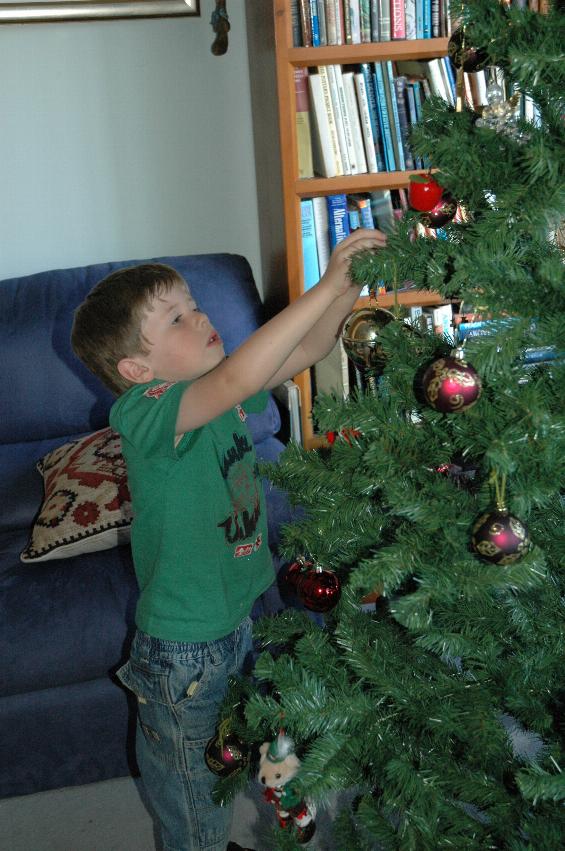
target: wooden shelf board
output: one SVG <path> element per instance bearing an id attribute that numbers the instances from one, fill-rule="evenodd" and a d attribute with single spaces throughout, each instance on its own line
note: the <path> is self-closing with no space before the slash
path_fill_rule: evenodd
<path id="1" fill-rule="evenodd" d="M 294 187 L 295 194 L 301 198 L 344 193 L 364 192 L 405 187 L 409 185 L 411 175 L 427 173 L 423 170 L 403 171 L 368 173 L 331 178 L 316 177 L 312 178 L 303 178 L 295 180 Z"/>
<path id="2" fill-rule="evenodd" d="M 287 61 L 297 67 L 310 67 L 327 64 L 355 64 L 372 61 L 434 58 L 447 52 L 448 38 L 443 38 L 430 39 L 405 40 L 375 43 L 348 45 L 334 45 L 325 47 L 309 48 L 300 47 L 287 49 Z"/>

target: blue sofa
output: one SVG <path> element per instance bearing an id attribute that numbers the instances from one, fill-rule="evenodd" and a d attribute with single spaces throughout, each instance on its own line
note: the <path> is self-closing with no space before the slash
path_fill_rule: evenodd
<path id="1" fill-rule="evenodd" d="M 0 672 L 0 796 L 19 795 L 126 775 L 132 768 L 132 720 L 126 695 L 112 676 L 126 657 L 132 634 L 137 591 L 128 545 L 25 565 L 19 560 L 43 495 L 42 479 L 35 468 L 37 460 L 60 445 L 106 426 L 112 397 L 75 357 L 68 342 L 74 309 L 95 284 L 114 269 L 142 261 L 128 261 L 46 272 L 0 282 L 0 361 L 2 365 L 0 435 Z M 229 353 L 261 323 L 262 308 L 247 260 L 237 255 L 215 254 L 153 258 L 173 266 L 189 281 L 197 300 L 221 334 Z M 276 436 L 281 422 L 273 399 L 265 413 L 248 417 L 259 458 L 274 461 L 284 446 Z M 285 497 L 266 483 L 270 544 L 274 551 L 279 524 L 290 518 Z M 255 616 L 283 607 L 275 585 L 257 602 Z"/>

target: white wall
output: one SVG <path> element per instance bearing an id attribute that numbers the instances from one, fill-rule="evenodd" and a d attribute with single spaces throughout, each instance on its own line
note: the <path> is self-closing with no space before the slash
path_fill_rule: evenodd
<path id="1" fill-rule="evenodd" d="M 156 255 L 226 251 L 242 253 L 249 259 L 260 284 L 260 257 L 244 2 L 235 0 L 227 5 L 232 26 L 228 54 L 216 58 L 209 50 L 214 37 L 210 22 L 214 0 L 201 0 L 201 18 L 188 18 L 0 26 L 0 279 L 42 270 L 112 260 L 142 258 Z"/>

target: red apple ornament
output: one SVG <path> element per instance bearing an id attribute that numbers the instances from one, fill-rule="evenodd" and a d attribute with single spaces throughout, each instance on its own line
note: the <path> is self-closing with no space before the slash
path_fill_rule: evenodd
<path id="1" fill-rule="evenodd" d="M 433 178 L 431 175 L 419 175 L 411 177 L 409 187 L 409 203 L 412 208 L 418 211 L 423 212 L 432 210 L 438 203 L 441 199 L 444 190 Z"/>

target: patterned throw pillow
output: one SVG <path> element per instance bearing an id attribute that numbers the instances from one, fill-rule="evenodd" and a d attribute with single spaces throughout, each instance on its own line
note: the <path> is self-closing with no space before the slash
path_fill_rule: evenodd
<path id="1" fill-rule="evenodd" d="M 36 466 L 44 480 L 44 497 L 39 513 L 34 522 L 29 542 L 20 557 L 23 562 L 36 562 L 59 558 L 66 558 L 83 553 L 107 549 L 129 541 L 129 529 L 131 522 L 131 501 L 127 483 L 125 462 L 122 455 L 119 435 L 108 427 L 78 440 L 66 444 L 50 452 Z"/>

